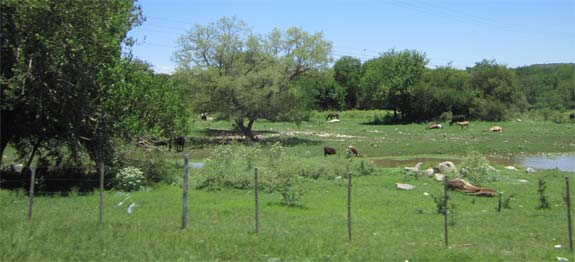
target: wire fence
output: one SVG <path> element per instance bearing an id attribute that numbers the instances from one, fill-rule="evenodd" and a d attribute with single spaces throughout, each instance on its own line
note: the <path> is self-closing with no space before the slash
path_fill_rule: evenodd
<path id="1" fill-rule="evenodd" d="M 36 177 L 36 173 L 39 168 L 51 168 L 47 166 L 34 166 L 26 170 L 17 170 L 25 175 L 16 180 L 11 176 L 0 175 L 0 188 L 4 188 L 11 183 L 14 185 L 27 186 L 28 204 L 28 221 L 33 218 L 34 195 L 42 194 L 63 194 L 63 190 L 43 190 L 43 184 L 53 181 L 58 183 L 63 181 L 87 183 L 90 187 L 99 189 L 99 223 L 104 224 L 104 193 L 106 182 L 110 182 L 111 177 L 105 178 L 109 170 L 101 163 L 97 169 L 93 165 L 82 167 L 94 170 L 97 177 L 93 175 L 85 178 Z M 452 247 L 458 245 L 450 245 L 450 227 L 461 221 L 481 221 L 492 217 L 493 211 L 484 210 L 459 212 L 454 203 L 448 187 L 448 178 L 444 176 L 442 195 L 437 197 L 435 203 L 437 207 L 437 213 L 443 216 L 443 242 L 446 247 Z M 348 241 L 352 242 L 354 226 L 364 226 L 378 223 L 366 218 L 354 216 L 354 212 L 352 198 L 354 189 L 382 187 L 378 184 L 362 183 L 358 185 L 353 185 L 352 180 L 353 174 L 349 172 L 340 179 L 346 180 L 347 194 L 346 200 L 347 212 L 346 223 Z M 573 251 L 571 194 L 569 177 L 565 177 L 565 194 L 563 198 L 565 205 L 565 210 L 556 211 L 552 213 L 531 213 L 530 217 L 534 219 L 543 218 L 554 221 L 565 220 L 565 236 L 568 236 L 569 250 Z M 178 160 L 174 165 L 183 169 L 181 228 L 185 230 L 188 226 L 189 176 L 189 169 L 195 163 L 190 163 L 187 154 L 180 165 Z M 258 168 L 254 169 L 253 191 L 254 209 L 253 226 L 255 234 L 260 233 L 262 223 L 260 213 L 261 212 L 259 190 L 259 175 Z M 130 197 L 128 192 L 126 196 L 117 206 L 121 206 Z M 128 214 L 136 206 L 133 202 L 127 207 Z M 501 212 L 501 197 L 496 211 Z M 342 227 L 343 220 L 336 224 Z M 340 186 L 345 185 L 341 182 Z"/>

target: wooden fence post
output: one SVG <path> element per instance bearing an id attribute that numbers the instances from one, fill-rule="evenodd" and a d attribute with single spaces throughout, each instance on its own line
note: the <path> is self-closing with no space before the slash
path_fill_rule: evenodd
<path id="1" fill-rule="evenodd" d="M 104 188 L 104 181 L 105 169 L 104 164 L 105 163 L 101 162 L 99 164 L 99 175 L 100 173 L 99 182 L 99 223 L 102 224 L 103 224 L 104 203 L 103 198 L 104 198 L 103 194 Z"/>
<path id="2" fill-rule="evenodd" d="M 445 246 L 448 247 L 448 192 L 447 194 L 448 188 L 448 178 L 446 175 L 444 178 L 444 204 L 443 202 L 444 208 L 443 212 L 444 214 L 444 230 Z"/>
<path id="3" fill-rule="evenodd" d="M 31 176 L 30 178 L 29 197 L 28 219 L 29 221 L 32 219 L 33 205 L 34 192 L 35 180 L 36 167 L 30 167 Z"/>
<path id="4" fill-rule="evenodd" d="M 568 229 L 569 245 L 570 251 L 573 251 L 573 247 L 572 228 L 571 207 L 571 203 L 570 198 L 571 198 L 570 193 L 570 186 L 569 177 L 565 177 L 566 185 L 566 194 L 565 199 L 567 207 L 567 213 Z"/>
<path id="5" fill-rule="evenodd" d="M 182 229 L 184 229 L 187 227 L 188 215 L 188 191 L 189 185 L 188 187 L 189 179 L 188 171 L 189 167 L 189 158 L 188 154 L 184 154 L 184 173 L 183 190 L 183 194 L 182 225 Z"/>
<path id="6" fill-rule="evenodd" d="M 352 239 L 352 223 L 351 218 L 352 220 L 351 207 L 351 203 L 352 177 L 352 173 L 350 172 L 348 172 L 348 199 L 347 203 L 348 227 L 348 240 L 351 241 Z"/>
<path id="7" fill-rule="evenodd" d="M 259 194 L 258 187 L 259 187 L 258 182 L 258 169 L 256 166 L 255 170 L 254 181 L 254 188 L 255 208 L 255 230 L 256 234 L 259 234 L 259 197 L 258 192 Z"/>

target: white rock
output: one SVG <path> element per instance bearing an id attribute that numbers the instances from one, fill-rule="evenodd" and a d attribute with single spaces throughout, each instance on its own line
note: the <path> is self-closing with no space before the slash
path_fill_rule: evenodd
<path id="1" fill-rule="evenodd" d="M 562 247 L 562 245 L 560 244 L 556 245 L 553 247 L 556 249 L 561 249 Z"/>
<path id="2" fill-rule="evenodd" d="M 526 168 L 525 172 L 528 173 L 532 173 L 536 172 L 536 170 L 530 167 Z"/>
<path id="3" fill-rule="evenodd" d="M 503 167 L 506 169 L 515 171 L 519 170 L 515 167 L 513 166 L 505 166 L 507 167 Z"/>
<path id="4" fill-rule="evenodd" d="M 423 163 L 422 162 L 418 162 L 414 167 L 404 167 L 404 173 L 417 172 L 415 173 L 419 172 L 421 167 Z"/>
<path id="5" fill-rule="evenodd" d="M 556 257 L 557 259 L 557 261 L 569 261 L 569 259 L 562 257 Z"/>
<path id="6" fill-rule="evenodd" d="M 395 184 L 397 189 L 408 190 L 412 190 L 416 187 L 415 186 L 408 184 L 397 183 Z"/>
<path id="7" fill-rule="evenodd" d="M 519 179 L 518 182 L 525 183 L 527 183 L 529 181 L 524 179 Z"/>
<path id="8" fill-rule="evenodd" d="M 432 168 L 431 168 L 424 170 L 423 173 L 425 175 L 428 177 L 429 177 L 433 176 L 434 172 L 434 169 Z"/>
<path id="9" fill-rule="evenodd" d="M 426 192 L 422 193 L 426 196 L 430 196 L 430 194 Z"/>
<path id="10" fill-rule="evenodd" d="M 330 123 L 338 122 L 341 120 L 337 119 L 333 119 L 326 122 Z"/>
<path id="11" fill-rule="evenodd" d="M 444 161 L 446 162 L 439 163 L 436 167 L 439 171 L 441 173 L 447 173 L 456 172 L 456 167 L 453 162 L 449 161 Z"/>
<path id="12" fill-rule="evenodd" d="M 435 173 L 434 175 L 434 179 L 437 181 L 441 181 L 440 182 L 444 180 L 445 176 L 445 175 L 439 173 Z"/>

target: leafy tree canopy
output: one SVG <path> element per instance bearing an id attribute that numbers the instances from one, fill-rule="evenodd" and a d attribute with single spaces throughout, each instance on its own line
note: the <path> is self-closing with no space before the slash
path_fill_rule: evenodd
<path id="1" fill-rule="evenodd" d="M 224 17 L 216 22 L 205 25 L 196 25 L 186 34 L 180 37 L 178 42 L 179 46 L 173 57 L 178 64 L 177 75 L 178 79 L 182 79 L 194 95 L 194 106 L 196 111 L 218 113 L 224 118 L 234 120 L 234 124 L 249 138 L 254 138 L 252 131 L 253 123 L 258 119 L 279 120 L 301 120 L 305 92 L 293 84 L 294 80 L 314 69 L 325 67 L 330 60 L 331 43 L 323 39 L 323 34 L 319 33 L 310 34 L 296 27 L 282 31 L 275 29 L 267 35 L 254 35 L 244 22 L 237 19 Z"/>

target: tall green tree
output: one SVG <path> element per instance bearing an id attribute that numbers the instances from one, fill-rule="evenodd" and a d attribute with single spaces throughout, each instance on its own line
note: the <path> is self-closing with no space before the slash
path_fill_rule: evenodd
<path id="1" fill-rule="evenodd" d="M 333 67 L 334 73 L 334 78 L 340 86 L 344 87 L 346 92 L 345 100 L 346 106 L 349 110 L 357 107 L 357 96 L 361 74 L 361 60 L 350 56 L 343 56 L 335 62 Z"/>
<path id="2" fill-rule="evenodd" d="M 224 118 L 233 120 L 235 125 L 247 138 L 255 139 L 252 130 L 254 122 L 258 119 L 279 120 L 277 119 L 298 121 L 302 115 L 304 93 L 293 81 L 314 69 L 325 67 L 330 60 L 331 43 L 325 40 L 321 33 L 310 34 L 299 28 L 290 28 L 285 31 L 275 29 L 265 36 L 253 34 L 244 22 L 237 19 L 224 17 L 216 22 L 205 25 L 196 25 L 186 34 L 178 39 L 178 48 L 174 54 L 175 60 L 178 64 L 177 74 L 178 79 L 187 79 L 190 90 L 195 95 L 194 106 L 196 111 L 217 113 Z"/>
<path id="3" fill-rule="evenodd" d="M 142 22 L 141 8 L 132 1 L 50 1 L 46 0 L 30 1 L 4 0 L 0 2 L 1 71 L 0 81 L 1 93 L 0 107 L 1 113 L 0 156 L 9 143 L 21 145 L 30 145 L 19 148 L 29 151 L 31 156 L 41 148 L 55 142 L 66 145 L 75 153 L 79 147 L 85 148 L 92 158 L 98 161 L 108 161 L 113 150 L 111 140 L 114 134 L 114 126 L 117 120 L 110 110 L 118 108 L 108 100 L 115 89 L 122 87 L 121 80 L 122 69 L 119 65 L 121 57 L 122 45 L 128 43 L 126 35 L 129 30 Z"/>
<path id="4" fill-rule="evenodd" d="M 506 114 L 511 111 L 521 111 L 526 109 L 527 104 L 524 92 L 521 89 L 515 72 L 503 65 L 498 64 L 493 60 L 483 60 L 480 62 L 476 63 L 474 67 L 466 69 L 470 75 L 469 87 L 471 91 L 477 94 L 477 100 L 474 106 L 472 106 L 472 113 L 476 118 L 480 118 L 486 120 L 500 120 L 504 119 Z"/>
<path id="5" fill-rule="evenodd" d="M 428 61 L 424 54 L 414 50 L 408 50 L 400 51 L 393 50 L 385 52 L 378 58 L 368 61 L 364 65 L 361 81 L 362 89 L 362 103 L 370 107 L 393 110 L 396 119 L 399 112 L 404 121 L 415 116 L 411 112 L 414 95 L 414 87 L 420 81 L 426 65 Z"/>

